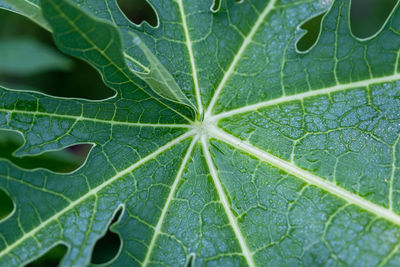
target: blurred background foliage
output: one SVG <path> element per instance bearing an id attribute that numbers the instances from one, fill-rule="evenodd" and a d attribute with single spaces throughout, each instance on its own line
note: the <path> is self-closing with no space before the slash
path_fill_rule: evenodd
<path id="1" fill-rule="evenodd" d="M 99 74 L 85 62 L 64 55 L 56 49 L 50 34 L 24 17 L 0 9 L 0 63 L 0 84 L 18 90 L 33 90 L 56 96 L 92 99 L 103 99 L 113 95 L 113 91 L 104 85 Z M 41 155 L 19 158 L 15 157 L 11 154 L 23 144 L 23 139 L 19 134 L 8 131 L 0 131 L 0 158 L 5 158 L 22 168 L 28 169 L 45 168 L 57 172 L 66 173 L 75 170 L 83 164 L 92 145 L 79 145 L 59 151 L 45 153 Z M 351 28 L 354 35 L 358 38 L 363 39 L 374 35 L 382 26 L 398 0 L 352 0 L 351 13 Z M 157 25 L 157 20 L 154 10 L 145 0 L 118 0 L 119 5 L 129 19 L 137 24 L 146 21 L 153 26 Z M 97 264 L 104 263 L 112 259 L 118 252 L 120 241 L 117 235 L 108 231 L 105 237 L 97 242 L 92 257 L 92 263 Z M 308 32 L 297 42 L 297 48 L 301 51 L 306 51 L 314 44 L 317 39 L 320 29 L 321 20 L 324 14 L 316 14 L 316 16 L 304 22 L 300 27 Z M 29 264 L 28 266 L 56 266 L 68 249 L 63 245 L 58 245 L 49 251 L 43 256 Z M 12 201 L 4 191 L 0 188 L 0 220 L 4 219 L 11 214 L 14 207 Z M 121 214 L 117 214 L 114 219 L 115 222 Z"/>

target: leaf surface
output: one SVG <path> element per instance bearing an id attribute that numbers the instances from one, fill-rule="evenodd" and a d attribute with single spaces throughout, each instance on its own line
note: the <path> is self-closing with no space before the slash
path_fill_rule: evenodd
<path id="1" fill-rule="evenodd" d="M 34 155 L 80 143 L 94 144 L 86 163 L 74 173 L 61 174 L 42 169 L 30 171 L 21 169 L 6 161 L 0 161 L 0 185 L 14 201 L 15 212 L 0 223 L 0 266 L 17 266 L 31 261 L 61 242 L 69 247 L 61 266 L 88 266 L 95 242 L 104 235 L 115 213 L 122 208 L 121 218 L 111 228 L 122 239 L 122 247 L 109 266 L 183 266 L 187 264 L 229 266 L 310 266 L 314 265 L 397 266 L 400 262 L 400 86 L 399 62 L 400 32 L 398 4 L 380 31 L 370 40 L 359 40 L 351 34 L 349 24 L 350 0 L 329 1 L 249 0 L 239 4 L 232 1 L 192 1 L 186 0 L 150 1 L 158 16 L 158 27 L 131 24 L 114 1 L 99 0 L 93 1 L 42 0 L 40 9 L 52 29 L 56 43 L 62 51 L 87 61 L 101 73 L 105 83 L 116 91 L 115 97 L 101 101 L 56 98 L 36 93 L 0 89 L 0 128 L 21 132 L 26 142 L 15 154 L 19 156 Z M 321 32 L 315 46 L 305 53 L 296 52 L 296 43 L 304 33 L 299 26 L 312 17 L 323 13 Z M 162 85 L 172 77 L 170 91 L 157 91 L 153 82 L 136 74 L 156 65 L 160 67 L 155 82 Z M 210 8 L 214 5 L 220 9 L 215 14 Z M 21 9 L 16 11 L 31 17 Z"/>

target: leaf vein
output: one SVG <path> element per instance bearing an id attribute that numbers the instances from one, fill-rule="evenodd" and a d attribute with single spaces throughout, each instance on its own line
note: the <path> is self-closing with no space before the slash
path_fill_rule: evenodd
<path id="1" fill-rule="evenodd" d="M 192 71 L 195 90 L 196 95 L 196 99 L 198 106 L 198 113 L 201 114 L 203 113 L 203 108 L 202 104 L 200 88 L 198 79 L 197 74 L 197 70 L 194 56 L 193 52 L 192 43 L 190 36 L 185 13 L 183 5 L 182 0 L 177 0 L 177 4 L 179 5 L 179 9 L 181 14 L 182 21 L 182 25 L 183 27 L 186 40 L 186 44 L 188 51 Z"/>
<path id="2" fill-rule="evenodd" d="M 306 182 L 330 193 L 371 213 L 378 217 L 383 218 L 397 225 L 400 225 L 400 216 L 389 209 L 385 208 L 344 189 L 333 183 L 315 175 L 273 155 L 258 148 L 231 135 L 215 127 L 210 128 L 210 132 L 211 136 L 221 141 L 226 143 L 235 148 L 243 151 L 267 163 L 301 179 Z"/>
<path id="3" fill-rule="evenodd" d="M 251 267 L 255 266 L 251 251 L 250 250 L 243 235 L 242 234 L 239 226 L 237 220 L 233 214 L 230 206 L 224 191 L 220 179 L 219 181 L 218 173 L 215 167 L 211 156 L 209 150 L 208 139 L 207 141 L 206 136 L 202 136 L 201 142 L 204 155 L 208 167 L 219 197 L 229 221 L 230 224 L 238 240 L 244 256 L 247 262 Z"/>
<path id="4" fill-rule="evenodd" d="M 234 72 L 234 70 L 241 58 L 246 49 L 251 42 L 254 36 L 259 28 L 263 23 L 268 14 L 273 10 L 276 0 L 270 0 L 266 7 L 261 14 L 252 28 L 250 32 L 244 40 L 238 52 L 235 56 L 231 64 L 228 69 L 225 73 L 214 94 L 207 109 L 206 114 L 207 117 L 211 116 L 213 107 L 218 99 L 220 94 L 225 86 L 226 83 Z"/>
<path id="5" fill-rule="evenodd" d="M 308 97 L 317 96 L 343 91 L 350 89 L 359 88 L 367 88 L 373 84 L 382 83 L 386 83 L 395 81 L 400 79 L 400 73 L 397 74 L 364 80 L 347 84 L 340 84 L 318 90 L 310 91 L 288 96 L 285 96 L 270 100 L 238 108 L 228 111 L 220 113 L 209 118 L 210 120 L 215 121 L 233 116 L 244 113 L 258 110 L 258 109 L 266 107 L 296 100 L 300 100 L 304 99 Z"/>
<path id="6" fill-rule="evenodd" d="M 154 247 L 158 235 L 160 234 L 163 223 L 168 210 L 171 203 L 176 192 L 178 188 L 179 181 L 180 181 L 183 174 L 183 172 L 189 160 L 194 147 L 197 141 L 197 137 L 195 138 L 194 138 L 189 147 L 183 160 L 174 182 L 171 187 L 170 192 L 167 199 L 165 204 L 158 221 L 151 241 L 144 260 L 142 266 L 147 266 L 150 260 L 150 257 Z"/>
<path id="7" fill-rule="evenodd" d="M 148 127 L 179 128 L 188 128 L 192 127 L 188 124 L 161 124 L 147 123 L 125 122 L 112 120 L 100 119 L 85 117 L 81 116 L 65 115 L 48 113 L 44 112 L 30 111 L 8 110 L 4 109 L 0 109 L 0 112 L 10 112 L 13 114 L 17 114 L 37 116 L 42 116 L 53 117 L 63 119 L 69 119 L 77 121 L 87 121 L 96 123 L 100 123 L 114 125 L 121 125 L 139 127 Z"/>

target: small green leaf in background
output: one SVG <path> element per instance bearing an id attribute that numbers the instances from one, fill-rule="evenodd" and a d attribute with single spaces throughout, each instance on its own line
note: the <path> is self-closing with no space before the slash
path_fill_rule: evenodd
<path id="1" fill-rule="evenodd" d="M 0 220 L 2 220 L 8 216 L 12 212 L 13 208 L 13 202 L 6 193 L 2 190 L 0 190 L 0 204 L 1 202 L 0 211 Z"/>
<path id="2" fill-rule="evenodd" d="M 7 40 L 1 40 L 0 45 L 0 74 L 4 74 L 16 76 L 27 76 L 52 70 L 56 70 L 67 71 L 71 69 L 71 60 L 52 48 L 33 39 L 11 39 Z"/>
<path id="3" fill-rule="evenodd" d="M 50 28 L 47 22 L 44 18 L 38 4 L 39 1 L 35 0 L 0 0 L 0 8 L 1 8 L 15 12 L 23 15 L 28 17 L 43 27 L 48 30 L 50 30 Z"/>
<path id="4" fill-rule="evenodd" d="M 168 71 L 161 63 L 157 58 L 138 37 L 138 36 L 131 32 L 132 40 L 133 43 L 140 48 L 140 49 L 144 54 L 149 64 L 148 66 L 144 66 L 132 58 L 131 57 L 127 57 L 131 62 L 137 65 L 140 65 L 141 69 L 137 71 L 133 69 L 132 70 L 135 74 L 147 83 L 152 89 L 155 92 L 162 97 L 171 101 L 187 105 L 195 109 L 196 108 L 185 95 L 180 88 L 172 76 Z"/>
<path id="5" fill-rule="evenodd" d="M 13 153 L 24 144 L 20 135 L 13 132 L 0 130 L 0 157 L 7 159 L 20 167 L 26 169 L 31 169 L 44 168 L 62 173 L 66 173 L 74 171 L 83 164 L 90 148 L 90 145 L 83 146 L 83 145 L 72 148 L 67 150 L 47 152 L 41 155 L 24 157 L 22 158 L 13 156 Z M 79 154 L 72 152 L 75 150 L 79 150 Z"/>

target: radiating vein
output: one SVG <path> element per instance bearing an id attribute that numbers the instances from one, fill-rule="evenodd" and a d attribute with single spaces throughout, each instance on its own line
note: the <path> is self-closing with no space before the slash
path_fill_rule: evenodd
<path id="1" fill-rule="evenodd" d="M 94 196 L 100 191 L 120 178 L 130 173 L 137 168 L 169 149 L 188 138 L 194 134 L 192 130 L 186 133 L 171 141 L 154 152 L 138 161 L 134 164 L 127 168 L 119 172 L 105 182 L 94 188 L 90 190 L 85 194 L 76 200 L 70 203 L 69 205 L 41 223 L 39 226 L 26 233 L 12 244 L 8 246 L 4 250 L 0 252 L 0 258 L 9 253 L 23 242 L 37 233 L 44 228 L 50 223 L 57 219 L 61 216 L 75 207 L 87 199 L 91 196 Z"/>
<path id="2" fill-rule="evenodd" d="M 237 222 L 237 220 L 233 214 L 230 207 L 222 185 L 220 181 L 218 176 L 218 172 L 215 167 L 211 156 L 209 150 L 207 137 L 203 135 L 201 141 L 203 152 L 211 175 L 218 193 L 221 202 L 226 213 L 231 226 L 234 232 L 242 250 L 244 256 L 247 262 L 251 267 L 255 266 L 254 260 L 253 260 L 251 251 L 249 249 L 245 239 L 242 234 Z"/>
<path id="3" fill-rule="evenodd" d="M 186 19 L 186 17 L 183 5 L 182 0 L 177 0 L 177 1 L 182 19 L 182 23 L 185 35 L 186 40 L 186 44 L 188 51 L 189 56 L 193 75 L 193 79 L 195 90 L 196 95 L 196 99 L 198 106 L 198 113 L 201 114 L 203 113 L 203 108 L 202 104 L 201 95 L 198 78 L 197 74 L 197 70 L 194 57 L 191 39 L 190 36 Z"/>
<path id="4" fill-rule="evenodd" d="M 220 94 L 226 83 L 234 72 L 235 68 L 243 55 L 246 49 L 251 42 L 254 36 L 259 28 L 263 23 L 265 19 L 270 12 L 274 7 L 276 0 L 270 0 L 266 7 L 260 15 L 251 30 L 244 40 L 239 50 L 235 56 L 233 60 L 226 73 L 225 73 L 212 98 L 206 112 L 206 116 L 211 116 L 213 107 L 218 99 Z"/>
<path id="5" fill-rule="evenodd" d="M 58 114 L 42 112 L 32 111 L 26 111 L 12 110 L 0 109 L 0 112 L 5 112 L 10 114 L 10 115 L 14 114 L 18 114 L 34 116 L 43 116 L 62 119 L 70 119 L 76 121 L 86 121 L 105 124 L 114 125 L 121 125 L 137 127 L 151 127 L 174 128 L 188 128 L 192 127 L 188 124 L 162 124 L 146 123 L 126 122 L 93 118 L 81 116 L 67 115 Z"/>
<path id="6" fill-rule="evenodd" d="M 210 128 L 209 132 L 211 136 L 232 146 L 238 149 L 246 152 L 268 163 L 273 166 L 285 171 L 290 174 L 301 179 L 310 184 L 320 188 L 343 199 L 348 202 L 368 211 L 377 216 L 385 219 L 395 224 L 400 225 L 400 216 L 389 209 L 387 209 L 361 197 L 342 188 L 331 182 L 319 177 L 312 173 L 302 169 L 293 164 L 279 158 L 258 148 L 235 137 L 215 127 Z"/>
<path id="7" fill-rule="evenodd" d="M 151 254 L 158 236 L 161 231 L 161 228 L 165 219 L 165 217 L 178 187 L 179 181 L 180 181 L 183 174 L 183 172 L 192 153 L 194 146 L 195 145 L 197 141 L 197 137 L 195 137 L 191 143 L 189 147 L 183 160 L 179 170 L 172 186 L 171 187 L 167 200 L 159 218 L 157 225 L 156 225 L 154 233 L 148 249 L 144 260 L 142 266 L 147 266 L 149 262 Z"/>
<path id="8" fill-rule="evenodd" d="M 393 146 L 392 155 L 392 170 L 390 179 L 389 196 L 389 207 L 392 211 L 393 207 L 393 185 L 395 177 L 396 171 L 397 152 L 396 154 L 397 147 L 400 143 L 400 134 Z"/>
<path id="9" fill-rule="evenodd" d="M 318 90 L 310 91 L 305 92 L 294 95 L 286 96 L 250 105 L 225 112 L 212 116 L 210 116 L 210 120 L 218 120 L 229 117 L 246 112 L 255 111 L 261 108 L 279 104 L 296 100 L 300 100 L 309 97 L 343 91 L 354 88 L 364 88 L 374 84 L 389 82 L 400 80 L 400 73 L 393 75 L 365 80 L 360 81 L 346 84 L 341 84 L 326 88 Z"/>

